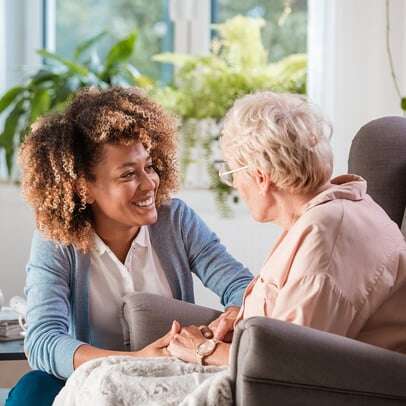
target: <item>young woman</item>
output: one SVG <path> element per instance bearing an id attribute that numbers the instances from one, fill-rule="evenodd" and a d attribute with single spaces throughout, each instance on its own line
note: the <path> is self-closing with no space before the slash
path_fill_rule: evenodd
<path id="1" fill-rule="evenodd" d="M 26 292 L 28 304 L 27 322 L 28 326 L 25 348 L 30 365 L 35 371 L 24 376 L 10 393 L 7 405 L 50 404 L 74 369 L 89 360 L 107 355 L 122 354 L 138 357 L 163 356 L 176 328 L 161 339 L 137 352 L 128 352 L 121 325 L 122 296 L 137 291 L 154 293 L 187 301 L 194 302 L 192 273 L 196 274 L 206 286 L 218 295 L 226 309 L 216 324 L 235 319 L 246 287 L 252 278 L 251 274 L 229 255 L 216 236 L 184 202 L 170 197 L 177 185 L 175 121 L 162 108 L 135 89 L 112 88 L 108 90 L 87 89 L 80 92 L 64 112 L 45 117 L 36 123 L 22 146 L 20 158 L 23 173 L 22 186 L 26 199 L 34 209 L 38 228 L 33 239 L 30 259 L 27 268 Z"/>

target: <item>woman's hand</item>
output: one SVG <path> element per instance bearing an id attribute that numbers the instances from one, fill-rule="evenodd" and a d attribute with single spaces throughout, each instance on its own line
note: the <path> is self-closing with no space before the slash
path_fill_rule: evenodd
<path id="1" fill-rule="evenodd" d="M 197 363 L 196 350 L 197 346 L 206 340 L 199 328 L 192 325 L 187 327 L 183 327 L 180 333 L 173 336 L 167 349 L 170 355 L 174 356 L 186 362 Z"/>
<path id="2" fill-rule="evenodd" d="M 183 327 L 180 333 L 173 336 L 167 349 L 169 354 L 178 358 L 186 362 L 196 363 L 198 362 L 196 354 L 196 350 L 199 344 L 200 344 L 206 340 L 201 331 L 202 327 L 190 326 L 188 327 Z M 204 358 L 205 365 L 216 365 L 218 366 L 227 365 L 229 356 L 230 344 L 219 342 L 216 347 L 213 353 Z"/>
<path id="3" fill-rule="evenodd" d="M 210 323 L 209 327 L 213 332 L 213 336 L 217 339 L 231 344 L 233 333 L 234 327 L 234 323 L 238 315 L 240 308 L 236 306 L 231 306 L 226 309 L 217 319 Z"/>
<path id="4" fill-rule="evenodd" d="M 176 334 L 180 332 L 181 328 L 180 323 L 176 321 L 173 321 L 172 326 L 169 332 L 165 335 L 142 349 L 142 350 L 135 352 L 134 356 L 145 357 L 160 357 L 169 355 L 167 350 L 168 344 L 169 346 L 171 340 Z"/>

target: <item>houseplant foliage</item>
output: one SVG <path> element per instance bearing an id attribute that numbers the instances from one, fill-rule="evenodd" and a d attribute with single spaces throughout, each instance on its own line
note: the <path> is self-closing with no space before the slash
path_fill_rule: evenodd
<path id="1" fill-rule="evenodd" d="M 180 117 L 183 149 L 181 162 L 184 176 L 193 159 L 193 149 L 199 149 L 204 152 L 200 156 L 206 162 L 209 176 L 209 187 L 215 192 L 217 200 L 224 213 L 227 213 L 228 201 L 232 194 L 231 189 L 220 183 L 213 163 L 218 153 L 218 141 L 222 118 L 237 98 L 252 92 L 265 89 L 281 92 L 306 93 L 306 54 L 294 54 L 275 63 L 268 63 L 268 54 L 261 40 L 261 29 L 265 23 L 262 19 L 237 16 L 213 27 L 218 35 L 212 41 L 210 54 L 205 56 L 196 56 L 168 53 L 156 55 L 154 59 L 160 62 L 174 64 L 176 71 L 174 83 L 170 86 L 153 89 L 153 96 Z"/>
<path id="2" fill-rule="evenodd" d="M 38 54 L 43 57 L 44 63 L 40 69 L 27 80 L 24 84 L 16 86 L 7 91 L 0 99 L 0 114 L 5 115 L 4 126 L 0 135 L 0 146 L 5 152 L 6 161 L 9 179 L 12 177 L 16 151 L 33 122 L 40 116 L 48 112 L 63 110 L 75 91 L 83 87 L 92 86 L 103 88 L 113 85 L 143 85 L 149 80 L 140 74 L 136 68 L 127 61 L 133 53 L 137 38 L 137 32 L 132 32 L 126 37 L 117 41 L 105 55 L 101 56 L 97 49 L 97 45 L 108 33 L 102 32 L 77 46 L 72 59 L 67 59 L 57 54 L 44 50 L 39 50 Z"/>

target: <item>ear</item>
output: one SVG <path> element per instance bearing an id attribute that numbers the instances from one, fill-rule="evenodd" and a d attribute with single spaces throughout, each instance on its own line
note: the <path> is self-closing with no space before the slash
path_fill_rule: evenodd
<path id="1" fill-rule="evenodd" d="M 261 195 L 265 195 L 272 189 L 274 185 L 268 173 L 264 173 L 261 169 L 257 168 L 252 175 L 256 184 L 259 189 Z"/>

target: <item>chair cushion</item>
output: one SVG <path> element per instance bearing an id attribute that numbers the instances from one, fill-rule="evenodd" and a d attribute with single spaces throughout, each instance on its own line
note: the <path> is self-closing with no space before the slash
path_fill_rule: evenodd
<path id="1" fill-rule="evenodd" d="M 174 299 L 146 293 L 132 293 L 124 297 L 123 314 L 123 331 L 125 340 L 125 344 L 129 342 L 131 351 L 139 350 L 162 336 L 168 332 L 174 319 L 185 325 L 206 325 L 218 317 L 222 313 L 216 310 Z"/>
<path id="2" fill-rule="evenodd" d="M 368 182 L 368 193 L 387 213 L 400 228 L 406 205 L 406 189 L 404 181 L 406 177 L 406 118 L 396 116 L 380 118 L 372 121 L 361 128 L 354 138 L 350 150 L 348 172 L 362 176 Z"/>
<path id="3" fill-rule="evenodd" d="M 321 331 L 259 316 L 240 322 L 234 334 L 231 356 L 231 372 L 233 381 L 236 382 L 236 405 L 266 404 L 262 400 L 270 397 L 275 404 L 287 406 L 294 405 L 373 405 L 406 405 L 406 355 L 380 348 L 348 338 Z"/>

